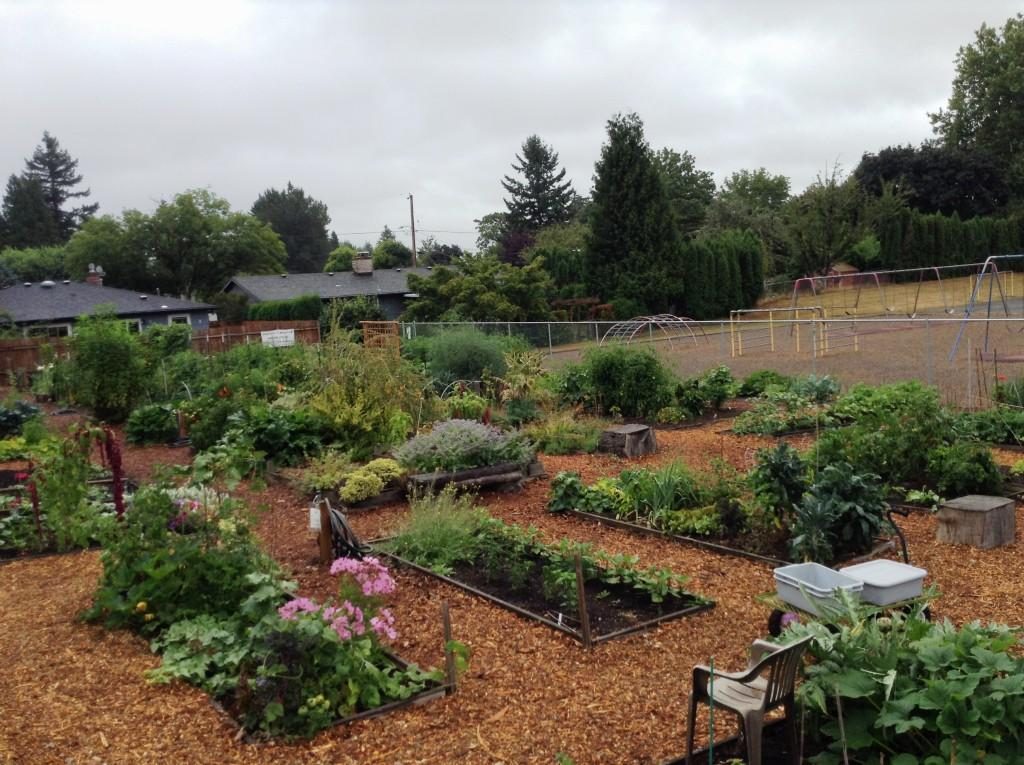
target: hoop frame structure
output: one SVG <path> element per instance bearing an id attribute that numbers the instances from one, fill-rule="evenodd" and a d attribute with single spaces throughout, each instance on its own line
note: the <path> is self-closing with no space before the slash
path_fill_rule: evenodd
<path id="1" fill-rule="evenodd" d="M 674 338 L 671 332 L 676 329 L 682 337 L 686 338 L 682 331 L 687 333 L 695 346 L 700 344 L 694 326 L 698 330 L 703 340 L 707 341 L 707 334 L 702 324 L 696 324 L 694 319 L 667 314 L 656 315 L 637 317 L 616 323 L 606 331 L 599 341 L 599 345 L 604 345 L 606 341 L 615 341 L 629 344 L 633 342 L 642 331 L 647 330 L 648 338 L 653 339 L 655 330 L 664 335 L 664 340 L 672 347 Z"/>

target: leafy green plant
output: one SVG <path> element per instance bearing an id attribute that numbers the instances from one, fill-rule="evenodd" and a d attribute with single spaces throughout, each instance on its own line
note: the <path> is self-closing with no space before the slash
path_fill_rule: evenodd
<path id="1" fill-rule="evenodd" d="M 162 404 L 150 404 L 135 409 L 129 417 L 125 425 L 125 432 L 126 438 L 129 442 L 138 444 L 157 443 L 165 443 L 174 439 L 178 432 L 177 420 L 175 412 L 172 407 Z"/>
<path id="2" fill-rule="evenodd" d="M 809 487 L 795 511 L 791 526 L 791 552 L 794 559 L 829 563 L 837 557 L 849 554 L 858 554 L 869 551 L 875 538 L 888 525 L 885 516 L 885 488 L 878 475 L 857 473 L 851 465 L 840 463 L 827 466 L 819 473 L 814 484 Z"/>
<path id="3" fill-rule="evenodd" d="M 788 390 L 795 395 L 806 399 L 816 404 L 824 404 L 835 399 L 839 392 L 840 388 L 838 381 L 828 375 L 820 376 L 811 374 L 804 377 L 798 377 L 791 379 Z"/>
<path id="4" fill-rule="evenodd" d="M 448 418 L 478 420 L 482 419 L 489 406 L 487 399 L 466 388 L 463 388 L 444 400 Z"/>
<path id="5" fill-rule="evenodd" d="M 810 664 L 805 668 L 805 679 L 797 688 L 797 697 L 807 717 L 805 728 L 825 751 L 809 760 L 820 765 L 838 765 L 844 758 L 857 763 L 876 762 L 883 751 L 894 765 L 942 765 L 953 762 L 1013 763 L 1024 749 L 1024 662 L 1019 655 L 1017 630 L 1001 625 L 930 623 L 923 614 L 924 601 L 904 611 L 883 612 L 841 592 L 839 606 L 827 609 L 826 620 L 792 623 L 778 640 L 785 643 L 811 635 Z M 838 695 L 842 705 L 842 722 L 836 700 Z"/>
<path id="6" fill-rule="evenodd" d="M 600 412 L 631 417 L 654 417 L 659 410 L 671 403 L 671 374 L 658 357 L 649 351 L 623 346 L 604 346 L 587 352 L 583 363 L 588 372 L 587 377 L 594 393 L 594 403 Z"/>
<path id="7" fill-rule="evenodd" d="M 551 495 L 547 507 L 548 511 L 555 513 L 581 508 L 586 487 L 578 473 L 574 472 L 561 471 L 552 479 L 551 488 Z"/>
<path id="8" fill-rule="evenodd" d="M 476 381 L 496 377 L 504 377 L 507 369 L 505 355 L 508 351 L 527 350 L 525 342 L 520 339 L 501 335 L 489 335 L 473 328 L 447 330 L 431 337 L 417 339 L 409 343 L 403 343 L 403 352 L 410 357 L 423 363 L 440 389 L 458 380 Z"/>
<path id="9" fill-rule="evenodd" d="M 384 482 L 380 477 L 365 469 L 359 469 L 348 475 L 344 484 L 339 491 L 339 496 L 342 501 L 349 504 L 354 504 L 375 496 L 383 490 Z"/>
<path id="10" fill-rule="evenodd" d="M 928 453 L 927 476 L 938 492 L 944 496 L 956 497 L 972 494 L 997 494 L 1002 487 L 1002 476 L 989 448 L 980 444 L 972 443 L 958 443 L 946 446 L 937 446 Z"/>
<path id="11" fill-rule="evenodd" d="M 436 424 L 430 432 L 416 436 L 395 451 L 395 457 L 402 466 L 423 472 L 442 470 L 450 471 L 494 465 L 507 462 L 526 465 L 534 458 L 534 452 L 529 442 L 522 434 L 510 434 L 476 421 L 464 420 L 449 420 Z"/>
<path id="12" fill-rule="evenodd" d="M 407 520 L 396 535 L 385 544 L 387 550 L 442 574 L 451 574 L 455 563 L 474 560 L 478 550 L 476 536 L 483 518 L 483 512 L 474 507 L 474 499 L 469 495 L 459 494 L 454 486 L 448 485 L 441 492 L 416 495 L 410 498 L 410 512 Z"/>
<path id="13" fill-rule="evenodd" d="M 36 406 L 23 401 L 17 401 L 12 404 L 0 406 L 0 438 L 7 438 L 18 435 L 22 430 L 26 422 L 40 415 L 41 410 Z"/>
<path id="14" fill-rule="evenodd" d="M 759 396 L 766 392 L 769 388 L 775 388 L 787 391 L 792 379 L 772 370 L 758 370 L 747 376 L 739 387 L 737 394 L 741 397 L 747 398 Z"/>
<path id="15" fill-rule="evenodd" d="M 111 526 L 103 538 L 102 573 L 93 606 L 87 611 L 86 617 L 113 628 L 128 627 L 147 634 L 159 633 L 181 620 L 206 614 L 225 617 L 233 616 L 245 601 L 264 584 L 251 579 L 250 574 L 278 574 L 277 566 L 259 548 L 244 519 L 239 516 L 237 503 L 223 502 L 204 509 L 206 522 L 195 525 L 193 533 L 179 533 L 172 522 L 183 511 L 164 487 L 152 484 L 135 493 L 131 507 L 120 522 Z"/>
<path id="16" fill-rule="evenodd" d="M 298 476 L 297 483 L 304 492 L 313 493 L 336 489 L 341 486 L 348 475 L 358 468 L 345 452 L 337 450 L 327 450 L 312 459 Z"/>
<path id="17" fill-rule="evenodd" d="M 111 311 L 81 318 L 75 326 L 75 332 L 70 341 L 70 359 L 69 370 L 72 395 L 75 401 L 91 409 L 98 418 L 117 422 L 126 418 L 146 389 L 147 382 L 144 362 L 138 340 L 128 330 L 125 324 Z"/>
<path id="18" fill-rule="evenodd" d="M 695 476 L 683 462 L 677 461 L 654 470 L 639 469 L 623 471 L 619 477 L 619 484 L 631 504 L 634 515 L 656 528 L 662 528 L 666 514 L 681 508 L 701 507 L 709 497 L 699 484 Z"/>
<path id="19" fill-rule="evenodd" d="M 827 408 L 814 403 L 809 399 L 792 392 L 770 389 L 762 395 L 751 409 L 739 415 L 734 422 L 733 431 L 739 434 L 780 435 L 792 431 L 815 427 L 826 428 L 834 424 L 834 419 Z"/>
<path id="20" fill-rule="evenodd" d="M 568 413 L 561 413 L 528 427 L 525 432 L 539 452 L 550 455 L 561 455 L 579 453 L 590 453 L 596 450 L 603 427 L 599 421 L 586 419 L 577 419 Z"/>
<path id="21" fill-rule="evenodd" d="M 248 409 L 234 413 L 227 418 L 228 434 L 237 434 L 251 442 L 254 448 L 282 465 L 296 465 L 322 450 L 324 433 L 329 427 L 326 421 L 314 412 L 304 409 L 291 410 L 259 404 Z"/>
<path id="22" fill-rule="evenodd" d="M 755 468 L 749 474 L 750 486 L 759 502 L 780 519 L 791 511 L 794 506 L 800 502 L 808 486 L 808 467 L 797 451 L 786 442 L 780 442 L 774 449 L 762 449 L 757 452 Z"/>

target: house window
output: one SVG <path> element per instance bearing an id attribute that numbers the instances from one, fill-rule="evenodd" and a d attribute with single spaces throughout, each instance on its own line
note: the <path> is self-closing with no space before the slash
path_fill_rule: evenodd
<path id="1" fill-rule="evenodd" d="M 38 325 L 27 328 L 27 336 L 32 337 L 49 337 L 53 338 L 66 337 L 71 336 L 71 324 L 54 324 L 50 325 Z"/>
<path id="2" fill-rule="evenodd" d="M 168 315 L 168 324 L 170 325 L 179 324 L 188 326 L 192 326 L 191 325 L 190 317 L 186 314 L 180 314 L 176 315 Z"/>
<path id="3" fill-rule="evenodd" d="M 131 334 L 136 334 L 141 333 L 142 328 L 142 324 L 140 319 L 128 319 L 123 321 Z"/>

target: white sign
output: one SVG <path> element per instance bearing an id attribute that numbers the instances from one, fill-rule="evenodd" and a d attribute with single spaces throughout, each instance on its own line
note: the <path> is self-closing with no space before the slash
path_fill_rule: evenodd
<path id="1" fill-rule="evenodd" d="M 280 347 L 286 347 L 295 345 L 295 333 L 294 329 L 278 329 L 280 330 L 261 331 L 261 338 L 263 346 Z"/>

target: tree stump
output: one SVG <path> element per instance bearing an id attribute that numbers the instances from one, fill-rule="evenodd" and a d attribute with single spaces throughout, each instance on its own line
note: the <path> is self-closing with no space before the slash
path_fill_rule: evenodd
<path id="1" fill-rule="evenodd" d="M 615 454 L 625 457 L 636 457 L 657 452 L 657 446 L 654 429 L 649 426 L 636 424 L 613 427 L 603 431 L 599 440 L 598 451 Z"/>
<path id="2" fill-rule="evenodd" d="M 969 495 L 942 504 L 937 513 L 937 540 L 944 543 L 969 545 L 984 549 L 1015 543 L 1015 501 L 1004 497 Z"/>

